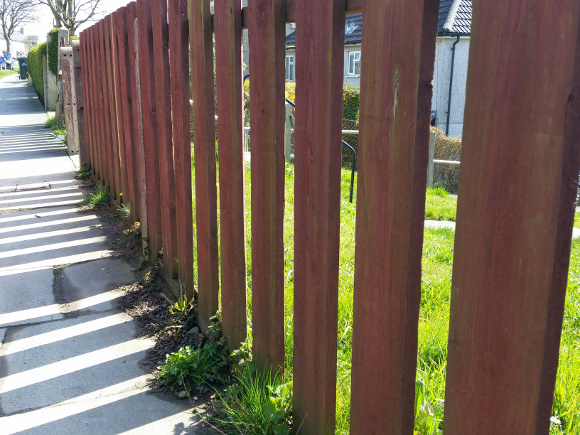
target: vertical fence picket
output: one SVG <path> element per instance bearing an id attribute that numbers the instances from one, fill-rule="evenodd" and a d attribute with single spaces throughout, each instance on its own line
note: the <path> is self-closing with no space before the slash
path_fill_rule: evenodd
<path id="1" fill-rule="evenodd" d="M 249 35 L 251 47 L 250 64 L 251 89 L 250 110 L 251 131 L 252 241 L 252 297 L 253 353 L 259 367 L 283 368 L 284 362 L 284 244 L 283 236 L 285 168 L 284 149 L 285 97 L 284 74 L 285 21 L 283 0 L 258 0 L 249 3 Z"/>
<path id="2" fill-rule="evenodd" d="M 103 28 L 104 22 L 101 21 L 96 24 L 95 43 L 95 76 L 98 81 L 96 87 L 97 97 L 99 106 L 98 117 L 99 132 L 98 135 L 98 148 L 100 168 L 100 184 L 104 186 L 108 185 L 109 179 L 108 140 L 109 134 L 107 124 L 107 120 L 109 111 L 107 102 L 108 102 L 106 89 L 107 89 L 106 77 L 102 65 L 104 59 Z"/>
<path id="3" fill-rule="evenodd" d="M 549 429 L 563 315 L 579 163 L 580 108 L 578 101 L 580 74 L 580 2 L 573 0 L 558 2 L 558 8 L 541 0 L 508 3 L 474 2 L 463 136 L 452 286 L 444 428 L 447 434 L 548 433 Z M 556 44 L 544 37 L 555 29 L 561 36 Z"/>
<path id="4" fill-rule="evenodd" d="M 193 298 L 194 281 L 193 274 L 193 235 L 191 159 L 190 119 L 189 86 L 189 56 L 188 33 L 188 15 L 187 0 L 173 0 L 168 3 L 170 65 L 171 69 L 171 105 L 175 176 L 176 192 L 176 208 L 178 275 L 180 280 L 185 286 L 187 297 Z"/>
<path id="5" fill-rule="evenodd" d="M 351 432 L 355 434 L 378 433 L 387 427 L 394 433 L 412 433 L 414 425 L 414 407 L 418 322 L 421 285 L 421 266 L 427 159 L 428 155 L 428 132 L 418 121 L 428 126 L 429 120 L 423 107 L 418 107 L 420 69 L 424 55 L 433 72 L 436 14 L 423 17 L 424 2 L 420 0 L 399 0 L 390 2 L 367 2 L 363 11 L 363 50 L 361 70 L 361 88 L 359 168 L 357 195 L 356 255 L 355 263 L 351 419 Z M 422 53 L 422 32 L 427 30 L 432 46 Z M 430 95 L 421 102 L 430 108 Z M 423 133 L 421 137 L 416 133 L 419 128 Z M 409 25 L 415 30 L 408 33 Z M 418 120 L 419 110 L 423 116 Z"/>
<path id="6" fill-rule="evenodd" d="M 116 171 L 118 175 L 118 188 L 119 202 L 126 205 L 130 200 L 130 194 L 128 190 L 126 141 L 123 132 L 124 116 L 127 111 L 125 100 L 126 90 L 121 86 L 120 69 L 120 63 L 125 60 L 119 56 L 119 45 L 122 38 L 119 34 L 123 31 L 118 26 L 119 17 L 122 15 L 122 11 L 118 9 L 110 15 L 111 55 L 112 61 L 113 85 L 113 91 L 115 103 L 115 137 L 117 145 L 117 156 L 118 167 Z"/>
<path id="7" fill-rule="evenodd" d="M 156 101 L 157 117 L 157 157 L 159 161 L 159 185 L 161 216 L 163 259 L 163 267 L 172 278 L 177 278 L 176 245 L 176 227 L 175 223 L 176 215 L 175 186 L 173 156 L 172 135 L 171 102 L 170 73 L 169 66 L 167 6 L 167 0 L 151 0 L 152 14 L 153 56 L 151 60 L 154 65 L 155 93 L 154 97 Z"/>
<path id="8" fill-rule="evenodd" d="M 139 214 L 138 185 L 136 177 L 136 161 L 137 151 L 135 145 L 135 135 L 133 119 L 133 106 L 132 102 L 134 89 L 131 82 L 130 69 L 130 59 L 128 47 L 128 34 L 129 28 L 127 6 L 118 10 L 116 17 L 116 23 L 118 43 L 119 79 L 119 83 L 121 95 L 122 110 L 120 123 L 123 127 L 119 133 L 120 141 L 122 136 L 125 151 L 124 158 L 125 164 L 123 169 L 126 173 L 124 195 L 127 195 L 126 202 L 130 203 L 131 216 L 134 221 L 138 220 Z"/>
<path id="9" fill-rule="evenodd" d="M 220 212 L 222 311 L 223 331 L 230 350 L 236 349 L 246 339 L 247 327 L 246 294 L 246 264 L 244 208 L 244 177 L 242 87 L 241 0 L 224 0 L 215 3 L 214 23 L 215 27 L 218 128 L 218 138 L 220 201 Z"/>
<path id="10" fill-rule="evenodd" d="M 314 2 L 296 0 L 296 56 L 305 67 L 296 69 L 295 186 L 295 257 L 294 306 L 294 419 L 306 434 L 333 433 L 335 424 L 336 384 L 338 277 L 340 188 L 342 106 L 345 9 L 344 2 L 325 0 Z"/>
<path id="11" fill-rule="evenodd" d="M 149 251 L 149 245 L 147 236 L 148 232 L 147 191 L 147 184 L 145 160 L 143 124 L 143 111 L 141 89 L 140 67 L 138 41 L 137 3 L 134 1 L 127 5 L 127 26 L 128 62 L 130 82 L 132 93 L 132 97 L 131 101 L 133 117 L 134 145 L 134 156 L 136 171 L 135 177 L 136 181 L 136 195 L 138 203 L 138 211 L 141 228 L 144 252 Z"/>
<path id="12" fill-rule="evenodd" d="M 139 70 L 141 85 L 142 116 L 145 170 L 147 181 L 147 209 L 148 223 L 147 234 L 149 242 L 149 257 L 154 263 L 157 259 L 157 255 L 162 247 L 162 237 L 159 177 L 160 172 L 157 145 L 158 141 L 157 126 L 157 107 L 155 87 L 153 58 L 151 0 L 137 0 Z"/>
<path id="13" fill-rule="evenodd" d="M 210 317 L 215 314 L 218 308 L 219 277 L 218 270 L 216 159 L 215 120 L 213 62 L 212 23 L 209 0 L 189 0 L 189 27 L 191 54 L 191 87 L 193 103 L 192 109 L 195 171 L 195 189 L 197 248 L 198 288 L 198 319 L 203 329 L 208 326 Z"/>
<path id="14" fill-rule="evenodd" d="M 83 85 L 83 106 L 86 129 L 86 144 L 87 168 L 92 172 L 94 164 L 92 148 L 93 150 L 93 139 L 92 134 L 93 130 L 92 119 L 93 102 L 91 98 L 90 81 L 90 66 L 89 50 L 88 46 L 90 29 L 80 33 L 81 59 L 81 77 Z"/>

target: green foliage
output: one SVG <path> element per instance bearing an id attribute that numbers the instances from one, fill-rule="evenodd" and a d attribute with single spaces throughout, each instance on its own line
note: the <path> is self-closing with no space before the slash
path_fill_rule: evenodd
<path id="1" fill-rule="evenodd" d="M 128 203 L 120 205 L 115 212 L 116 218 L 119 220 L 124 222 L 128 222 L 131 216 L 131 209 L 129 201 Z"/>
<path id="2" fill-rule="evenodd" d="M 7 69 L 5 70 L 0 70 L 0 78 L 6 77 L 6 76 L 18 74 L 18 73 L 17 69 L 11 70 Z"/>
<path id="3" fill-rule="evenodd" d="M 108 205 L 111 203 L 110 194 L 108 187 L 97 186 L 95 190 L 88 195 L 83 202 L 87 207 L 91 208 L 96 208 Z"/>
<path id="4" fill-rule="evenodd" d="M 43 57 L 47 52 L 47 43 L 45 42 L 35 46 L 30 50 L 28 54 L 27 61 L 29 73 L 30 78 L 35 89 L 38 95 L 43 96 L 44 94 L 43 69 Z"/>
<path id="5" fill-rule="evenodd" d="M 54 130 L 54 129 L 58 128 L 58 124 L 55 116 L 49 116 L 45 122 L 44 125 L 44 127 L 49 128 Z"/>
<path id="6" fill-rule="evenodd" d="M 85 180 L 89 180 L 91 175 L 90 172 L 90 170 L 85 166 L 84 166 L 76 173 L 75 178 L 85 181 Z"/>
<path id="7" fill-rule="evenodd" d="M 59 29 L 53 29 L 48 32 L 47 46 L 48 62 L 48 68 L 56 77 L 58 74 L 58 52 L 59 44 L 58 37 Z"/>
<path id="8" fill-rule="evenodd" d="M 359 118 L 360 96 L 360 89 L 353 85 L 344 85 L 343 90 L 343 118 L 350 120 L 357 120 L 357 122 Z"/>
<path id="9" fill-rule="evenodd" d="M 215 386 L 223 382 L 227 379 L 228 365 L 228 355 L 224 340 L 222 339 L 216 341 L 209 341 L 204 344 L 194 348 L 190 346 L 186 346 L 174 353 L 166 356 L 166 363 L 158 367 L 160 371 L 157 378 L 159 383 L 169 387 L 174 390 L 184 390 L 189 393 L 195 389 L 205 385 L 210 386 Z"/>
<path id="10" fill-rule="evenodd" d="M 238 367 L 238 371 L 234 376 L 234 382 L 220 395 L 221 405 L 217 410 L 216 415 L 209 420 L 225 433 L 286 435 L 290 433 L 291 425 L 292 395 L 292 382 L 284 383 L 280 377 L 272 374 L 270 370 L 258 371 L 253 362 L 248 362 Z"/>
<path id="11" fill-rule="evenodd" d="M 434 159 L 439 160 L 443 160 L 460 161 L 461 147 L 462 142 L 461 137 L 447 137 L 442 130 L 436 127 L 431 127 L 431 132 L 435 132 L 435 142 Z M 434 182 L 444 186 L 447 191 L 453 193 L 457 193 L 460 166 L 456 165 L 442 164 L 435 164 L 434 173 Z"/>
<path id="12" fill-rule="evenodd" d="M 432 188 L 427 188 L 426 194 L 425 215 L 425 219 L 436 220 L 455 221 L 456 217 L 457 199 L 449 195 L 445 188 L 440 186 Z"/>
<path id="13" fill-rule="evenodd" d="M 438 399 L 436 404 L 434 405 L 430 403 L 425 394 L 427 389 L 423 380 L 419 375 L 416 382 L 415 399 L 415 424 L 414 435 L 439 435 L 443 433 L 439 427 L 442 421 L 440 418 L 437 418 L 438 411 L 442 409 L 444 403 L 442 399 Z"/>
<path id="14" fill-rule="evenodd" d="M 577 228 L 580 228 L 580 213 L 578 212 L 576 212 L 574 218 L 574 224 L 573 226 Z"/>

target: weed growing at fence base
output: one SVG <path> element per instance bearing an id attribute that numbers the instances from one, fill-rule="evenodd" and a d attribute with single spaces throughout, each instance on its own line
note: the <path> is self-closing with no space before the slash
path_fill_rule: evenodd
<path id="1" fill-rule="evenodd" d="M 96 208 L 110 204 L 111 201 L 108 187 L 97 186 L 97 188 L 92 192 L 84 199 L 83 204 L 90 208 Z"/>

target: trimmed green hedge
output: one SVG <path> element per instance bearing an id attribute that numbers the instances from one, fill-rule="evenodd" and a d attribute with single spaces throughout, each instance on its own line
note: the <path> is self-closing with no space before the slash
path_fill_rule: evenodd
<path id="1" fill-rule="evenodd" d="M 29 52 L 27 61 L 28 65 L 29 74 L 31 78 L 33 85 L 39 96 L 44 97 L 43 70 L 43 57 L 47 52 L 47 44 L 48 43 L 44 42 L 32 48 Z"/>
<path id="2" fill-rule="evenodd" d="M 344 85 L 343 90 L 343 119 L 358 121 L 359 117 L 360 97 L 360 89 L 353 85 Z"/>
<path id="3" fill-rule="evenodd" d="M 49 62 L 48 63 L 48 67 L 51 72 L 56 76 L 58 76 L 58 54 L 59 44 L 58 37 L 59 29 L 53 29 L 48 32 L 49 38 L 47 48 Z"/>

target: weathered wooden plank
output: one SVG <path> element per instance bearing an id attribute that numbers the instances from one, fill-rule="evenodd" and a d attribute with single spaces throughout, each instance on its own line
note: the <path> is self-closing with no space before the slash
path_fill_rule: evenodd
<path id="1" fill-rule="evenodd" d="M 143 111 L 141 91 L 141 82 L 139 64 L 138 31 L 137 8 L 136 2 L 132 2 L 127 5 L 127 30 L 128 55 L 130 82 L 133 95 L 132 102 L 134 136 L 134 143 L 137 187 L 138 207 L 138 217 L 141 227 L 143 251 L 146 255 L 149 251 L 148 233 L 147 192 L 147 181 L 145 167 L 145 158 L 143 128 Z"/>
<path id="2" fill-rule="evenodd" d="M 87 147 L 86 145 L 87 167 L 91 172 L 94 164 L 93 159 L 94 157 L 92 151 L 93 145 L 92 140 L 93 124 L 92 126 L 91 112 L 93 108 L 93 103 L 91 97 L 90 85 L 89 54 L 89 30 L 84 30 L 79 37 L 81 49 L 80 53 L 81 57 L 81 76 L 83 91 L 83 106 L 85 122 Z"/>
<path id="3" fill-rule="evenodd" d="M 137 0 L 139 66 L 141 97 L 145 171 L 147 179 L 147 191 L 146 198 L 147 204 L 149 255 L 151 261 L 155 262 L 162 247 L 162 238 L 159 179 L 160 172 L 157 145 L 158 141 L 157 108 L 154 74 L 153 55 L 153 38 L 151 10 L 151 0 Z"/>
<path id="4" fill-rule="evenodd" d="M 446 434 L 548 433 L 558 358 L 579 164 L 580 109 L 579 105 L 580 61 L 580 2 L 572 0 L 558 2 L 558 6 L 538 0 L 523 2 L 474 2 L 463 138 L 452 288 L 444 430 Z M 544 37 L 557 32 L 557 39 Z"/>
<path id="5" fill-rule="evenodd" d="M 127 168 L 127 155 L 125 138 L 123 125 L 124 123 L 124 116 L 127 111 L 125 100 L 126 100 L 126 91 L 121 87 L 120 68 L 120 63 L 126 60 L 119 55 L 119 38 L 120 29 L 117 26 L 118 18 L 122 13 L 119 9 L 110 15 L 110 32 L 111 50 L 113 81 L 113 92 L 115 103 L 115 137 L 117 145 L 117 163 L 116 174 L 118 174 L 118 199 L 119 203 L 127 204 L 130 200 L 130 195 L 128 187 Z"/>
<path id="6" fill-rule="evenodd" d="M 191 110 L 187 90 L 189 86 L 189 56 L 188 33 L 188 11 L 187 0 L 171 0 L 168 5 L 170 66 L 171 70 L 171 107 L 173 127 L 172 132 L 173 136 L 174 164 L 176 191 L 177 254 L 179 267 L 178 274 L 180 280 L 185 286 L 186 295 L 192 300 L 194 295 L 193 258 L 192 174 L 191 161 L 190 115 Z"/>
<path id="7" fill-rule="evenodd" d="M 296 55 L 301 59 L 296 72 L 295 187 L 295 272 L 294 295 L 294 374 L 293 417 L 305 434 L 334 433 L 336 393 L 336 364 L 340 187 L 341 156 L 337 149 L 341 143 L 345 7 L 344 1 L 324 0 L 313 2 L 296 0 Z"/>
<path id="8" fill-rule="evenodd" d="M 108 127 L 108 135 L 107 140 L 108 150 L 107 159 L 108 157 L 110 195 L 113 200 L 118 201 L 120 191 L 119 162 L 118 141 L 116 115 L 115 85 L 113 73 L 115 61 L 113 53 L 111 30 L 111 15 L 107 15 L 102 21 L 103 25 L 104 61 L 103 67 L 105 80 L 106 80 L 105 87 L 107 105 L 106 124 Z"/>
<path id="9" fill-rule="evenodd" d="M 111 160 L 109 157 L 110 130 L 109 121 L 109 107 L 106 75 L 103 68 L 95 65 L 95 76 L 100 81 L 96 91 L 99 92 L 99 130 L 99 150 L 100 172 L 100 182 L 103 187 L 109 185 L 109 179 L 112 173 L 110 166 Z M 95 24 L 97 28 L 96 41 L 96 61 L 105 59 L 104 44 L 104 34 L 103 30 L 104 24 L 103 20 Z"/>
<path id="10" fill-rule="evenodd" d="M 214 23 L 215 27 L 217 101 L 219 146 L 218 147 L 220 166 L 219 174 L 220 190 L 220 211 L 222 311 L 223 332 L 230 350 L 236 349 L 246 339 L 247 329 L 246 298 L 246 268 L 244 210 L 244 179 L 242 87 L 241 0 L 226 0 L 215 3 Z"/>
<path id="11" fill-rule="evenodd" d="M 128 45 L 128 16 L 127 7 L 123 7 L 117 11 L 116 17 L 117 39 L 118 43 L 119 75 L 119 82 L 121 93 L 121 99 L 123 107 L 122 112 L 122 118 L 119 122 L 122 127 L 119 136 L 123 135 L 123 140 L 125 147 L 124 169 L 126 172 L 125 189 L 127 197 L 123 200 L 130 203 L 131 211 L 131 216 L 134 221 L 138 221 L 139 200 L 138 195 L 137 166 L 136 166 L 138 149 L 135 145 L 135 131 L 133 117 L 133 101 L 132 103 L 134 88 L 131 79 L 131 74 L 130 59 Z"/>
<path id="12" fill-rule="evenodd" d="M 153 56 L 155 87 L 155 94 L 157 114 L 157 156 L 159 160 L 159 177 L 162 237 L 163 257 L 163 266 L 172 278 L 177 278 L 176 220 L 175 185 L 173 162 L 170 74 L 169 67 L 167 8 L 167 0 L 152 0 Z"/>
<path id="13" fill-rule="evenodd" d="M 252 131 L 251 172 L 252 200 L 252 290 L 253 357 L 260 368 L 283 369 L 285 352 L 284 339 L 284 245 L 283 235 L 285 167 L 284 150 L 285 97 L 284 90 L 285 25 L 283 0 L 258 0 L 249 2 L 249 38 L 252 49 L 250 53 L 250 70 L 251 82 L 255 84 L 251 89 L 250 116 Z"/>
<path id="14" fill-rule="evenodd" d="M 198 319 L 203 329 L 208 326 L 210 317 L 214 315 L 218 309 L 219 280 L 218 263 L 217 216 L 216 158 L 214 87 L 213 60 L 212 23 L 209 0 L 189 0 L 189 22 L 191 62 L 191 88 L 193 103 L 192 109 L 194 145 L 197 248 L 198 286 Z"/>
<path id="15" fill-rule="evenodd" d="M 400 0 L 388 2 L 366 2 L 363 14 L 363 51 L 361 71 L 361 96 L 357 207 L 351 404 L 351 433 L 356 434 L 381 433 L 387 427 L 391 433 L 412 433 L 414 425 L 414 407 L 418 322 L 421 288 L 421 265 L 431 98 L 430 85 L 433 73 L 436 27 L 438 14 L 437 3 L 418 0 Z M 423 86 L 419 94 L 420 78 Z"/>

